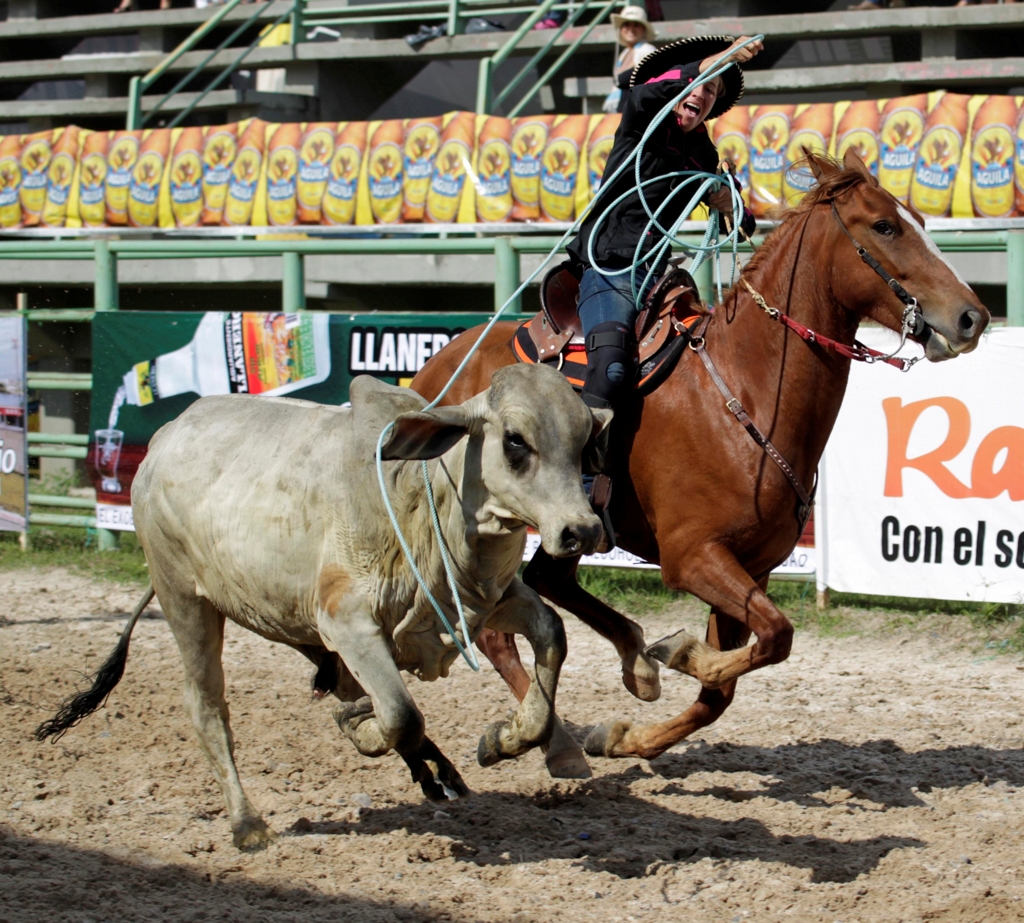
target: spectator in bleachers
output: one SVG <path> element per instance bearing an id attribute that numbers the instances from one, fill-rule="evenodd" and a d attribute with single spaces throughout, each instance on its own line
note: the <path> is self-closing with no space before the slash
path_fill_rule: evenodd
<path id="1" fill-rule="evenodd" d="M 635 66 L 645 57 L 656 50 L 652 43 L 657 34 L 649 22 L 644 8 L 640 6 L 625 6 L 619 14 L 612 14 L 612 24 L 618 31 L 618 42 L 622 47 L 621 53 L 617 56 L 613 74 L 617 86 L 606 98 L 602 107 L 604 112 L 622 111 L 624 103 L 623 91 L 628 89 L 630 76 Z"/>
<path id="2" fill-rule="evenodd" d="M 565 21 L 567 17 L 566 11 L 562 10 L 551 10 L 546 17 L 537 22 L 533 28 L 536 31 L 555 29 L 560 27 Z"/>

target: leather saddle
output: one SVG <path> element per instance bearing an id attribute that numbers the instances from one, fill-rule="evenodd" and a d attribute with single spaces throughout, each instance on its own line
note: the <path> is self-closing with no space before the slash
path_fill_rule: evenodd
<path id="1" fill-rule="evenodd" d="M 638 344 L 639 374 L 634 388 L 641 393 L 648 393 L 664 380 L 690 338 L 690 333 L 710 312 L 700 299 L 697 287 L 688 271 L 673 266 L 658 282 L 648 295 L 637 318 L 635 332 Z M 518 329 L 513 342 L 514 351 L 520 362 L 555 362 L 572 385 L 578 389 L 583 387 L 586 371 L 586 350 L 578 312 L 579 282 L 568 261 L 550 269 L 542 280 L 540 288 L 541 311 Z"/>

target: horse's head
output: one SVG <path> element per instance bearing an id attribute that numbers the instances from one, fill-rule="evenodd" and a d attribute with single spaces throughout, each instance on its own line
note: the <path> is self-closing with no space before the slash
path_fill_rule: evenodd
<path id="1" fill-rule="evenodd" d="M 925 231 L 923 217 L 882 188 L 855 151 L 847 151 L 842 165 L 808 152 L 808 159 L 819 183 L 808 197 L 815 204 L 829 203 L 833 207 L 831 239 L 834 243 L 832 289 L 838 301 L 861 318 L 870 318 L 891 329 L 901 331 L 905 306 L 879 273 L 859 256 L 850 236 L 911 296 L 917 300 L 922 320 L 917 321 L 910 337 L 924 346 L 927 359 L 941 361 L 975 349 L 991 315 L 967 283 L 951 265 Z"/>

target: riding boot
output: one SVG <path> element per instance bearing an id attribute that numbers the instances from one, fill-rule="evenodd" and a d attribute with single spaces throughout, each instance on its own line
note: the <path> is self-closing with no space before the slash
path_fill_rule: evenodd
<path id="1" fill-rule="evenodd" d="M 587 360 L 587 373 L 581 397 L 588 406 L 597 409 L 608 409 L 613 407 L 630 388 L 636 373 L 636 358 L 637 342 L 633 330 L 621 321 L 608 321 L 595 325 L 586 338 Z"/>
<path id="2" fill-rule="evenodd" d="M 590 408 L 601 409 L 613 408 L 629 390 L 636 373 L 636 339 L 632 328 L 619 321 L 608 321 L 595 326 L 586 338 L 588 369 L 581 398 Z M 609 512 L 612 487 L 612 478 L 604 472 L 583 480 L 593 509 L 602 521 L 606 533 L 601 551 L 608 551 L 615 547 L 616 539 Z"/>

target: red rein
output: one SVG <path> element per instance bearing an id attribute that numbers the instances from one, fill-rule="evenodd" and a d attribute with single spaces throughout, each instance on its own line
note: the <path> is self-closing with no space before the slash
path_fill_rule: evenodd
<path id="1" fill-rule="evenodd" d="M 906 372 L 914 363 L 914 360 L 906 359 L 890 356 L 866 346 L 855 340 L 853 347 L 820 334 L 796 321 L 776 308 L 770 307 L 765 300 L 746 280 L 741 280 L 756 302 L 770 318 L 779 322 L 790 329 L 806 342 L 818 344 L 828 351 L 856 361 L 871 363 L 880 361 Z"/>

